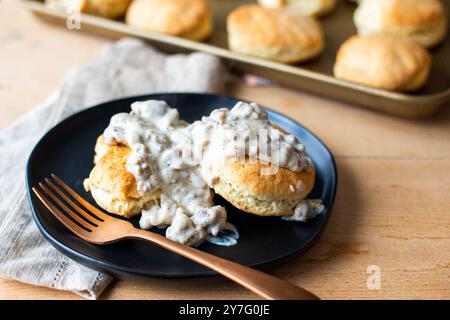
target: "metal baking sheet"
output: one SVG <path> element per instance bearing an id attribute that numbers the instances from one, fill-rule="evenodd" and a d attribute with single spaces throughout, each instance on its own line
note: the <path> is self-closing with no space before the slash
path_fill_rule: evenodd
<path id="1" fill-rule="evenodd" d="M 405 117 L 422 117 L 432 114 L 442 107 L 450 105 L 450 35 L 446 37 L 445 41 L 431 50 L 433 62 L 429 79 L 424 87 L 413 93 L 407 94 L 391 92 L 367 87 L 335 79 L 332 75 L 332 69 L 336 53 L 341 43 L 351 35 L 356 33 L 352 18 L 355 4 L 345 0 L 339 1 L 336 10 L 329 15 L 321 19 L 326 36 L 326 48 L 320 56 L 310 62 L 294 65 L 286 65 L 233 52 L 227 49 L 226 17 L 232 9 L 242 4 L 256 1 L 228 0 L 208 0 L 209 5 L 213 14 L 214 26 L 213 36 L 205 44 L 162 34 L 134 29 L 125 24 L 120 20 L 110 20 L 86 14 L 81 14 L 81 29 L 86 31 L 105 32 L 119 36 L 127 35 L 145 39 L 161 49 L 170 52 L 202 51 L 216 55 L 228 61 L 233 68 L 265 77 L 278 83 L 326 97 L 343 101 L 360 106 Z M 38 0 L 21 0 L 26 7 L 38 14 L 56 21 L 65 23 L 68 13 L 48 8 L 44 3 Z M 444 0 L 449 17 L 450 0 Z"/>

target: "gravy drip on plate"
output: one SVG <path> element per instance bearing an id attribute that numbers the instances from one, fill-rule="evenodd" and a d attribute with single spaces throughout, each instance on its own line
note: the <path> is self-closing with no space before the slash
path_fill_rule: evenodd
<path id="1" fill-rule="evenodd" d="M 106 143 L 117 142 L 126 145 L 132 149 L 125 168 L 135 177 L 139 194 L 145 194 L 160 190 L 161 195 L 160 202 L 143 211 L 140 223 L 141 228 L 147 229 L 156 226 L 160 227 L 169 226 L 165 233 L 168 238 L 189 245 L 199 245 L 208 235 L 217 236 L 221 230 L 228 227 L 226 211 L 222 206 L 214 206 L 210 185 L 219 177 L 220 164 L 227 158 L 233 157 L 236 161 L 248 159 L 260 159 L 297 172 L 312 169 L 312 161 L 307 157 L 303 145 L 292 135 L 273 128 L 268 119 L 265 111 L 255 104 L 237 103 L 231 110 L 224 108 L 216 109 L 208 116 L 191 124 L 181 120 L 177 110 L 172 108 L 164 101 L 150 100 L 131 104 L 131 113 L 121 113 L 114 115 L 104 133 Z"/>

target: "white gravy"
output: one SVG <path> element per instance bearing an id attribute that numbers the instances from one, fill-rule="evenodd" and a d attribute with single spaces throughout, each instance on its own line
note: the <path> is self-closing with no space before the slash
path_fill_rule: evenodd
<path id="1" fill-rule="evenodd" d="M 142 194 L 151 193 L 159 189 L 161 193 L 160 205 L 154 205 L 143 211 L 140 223 L 141 228 L 148 229 L 154 226 L 162 227 L 167 226 L 166 235 L 169 239 L 190 245 L 198 245 L 209 235 L 216 236 L 226 224 L 227 214 L 222 206 L 214 206 L 210 186 L 218 178 L 220 165 L 226 158 L 232 157 L 236 160 L 243 160 L 247 157 L 267 161 L 296 172 L 312 169 L 313 163 L 306 154 L 304 146 L 292 135 L 273 128 L 267 117 L 267 113 L 257 105 L 239 102 L 231 110 L 224 108 L 216 109 L 208 116 L 191 124 L 181 120 L 177 110 L 172 108 L 164 101 L 149 100 L 131 104 L 131 113 L 122 113 L 114 115 L 104 133 L 106 143 L 114 141 L 130 146 L 131 152 L 125 168 L 136 178 L 138 192 Z"/>

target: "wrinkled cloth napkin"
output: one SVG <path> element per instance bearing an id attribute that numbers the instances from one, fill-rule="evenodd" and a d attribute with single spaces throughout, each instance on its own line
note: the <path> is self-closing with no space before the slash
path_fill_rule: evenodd
<path id="1" fill-rule="evenodd" d="M 0 134 L 0 276 L 36 285 L 74 292 L 86 298 L 95 299 L 99 296 L 111 280 L 110 276 L 92 270 L 77 263 L 62 255 L 45 240 L 38 230 L 33 221 L 25 189 L 25 165 L 32 148 L 41 136 L 51 127 L 67 116 L 98 103 L 126 96 L 146 94 L 154 92 L 219 92 L 223 90 L 226 71 L 220 60 L 213 56 L 202 53 L 168 55 L 160 52 L 139 40 L 125 38 L 102 49 L 90 63 L 76 67 L 68 72 L 61 87 L 45 102 Z"/>

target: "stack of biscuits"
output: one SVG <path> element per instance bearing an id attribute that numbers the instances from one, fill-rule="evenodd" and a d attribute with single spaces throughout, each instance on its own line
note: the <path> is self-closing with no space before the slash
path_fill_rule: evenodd
<path id="1" fill-rule="evenodd" d="M 440 0 L 352 0 L 359 5 L 354 13 L 354 22 L 357 33 L 343 43 L 337 53 L 333 71 L 336 78 L 366 86 L 387 90 L 400 92 L 417 90 L 427 81 L 432 59 L 427 49 L 436 46 L 445 38 L 448 28 L 446 13 Z M 325 37 L 319 18 L 331 14 L 337 4 L 337 0 L 258 0 L 253 3 L 241 5 L 231 11 L 227 18 L 228 45 L 230 50 L 249 56 L 290 64 L 305 62 L 319 56 L 325 46 Z M 138 29 L 180 37 L 196 41 L 206 41 L 213 33 L 211 13 L 205 0 L 46 0 L 49 4 L 75 8 L 82 12 L 113 19 L 124 17 L 125 23 Z"/>

